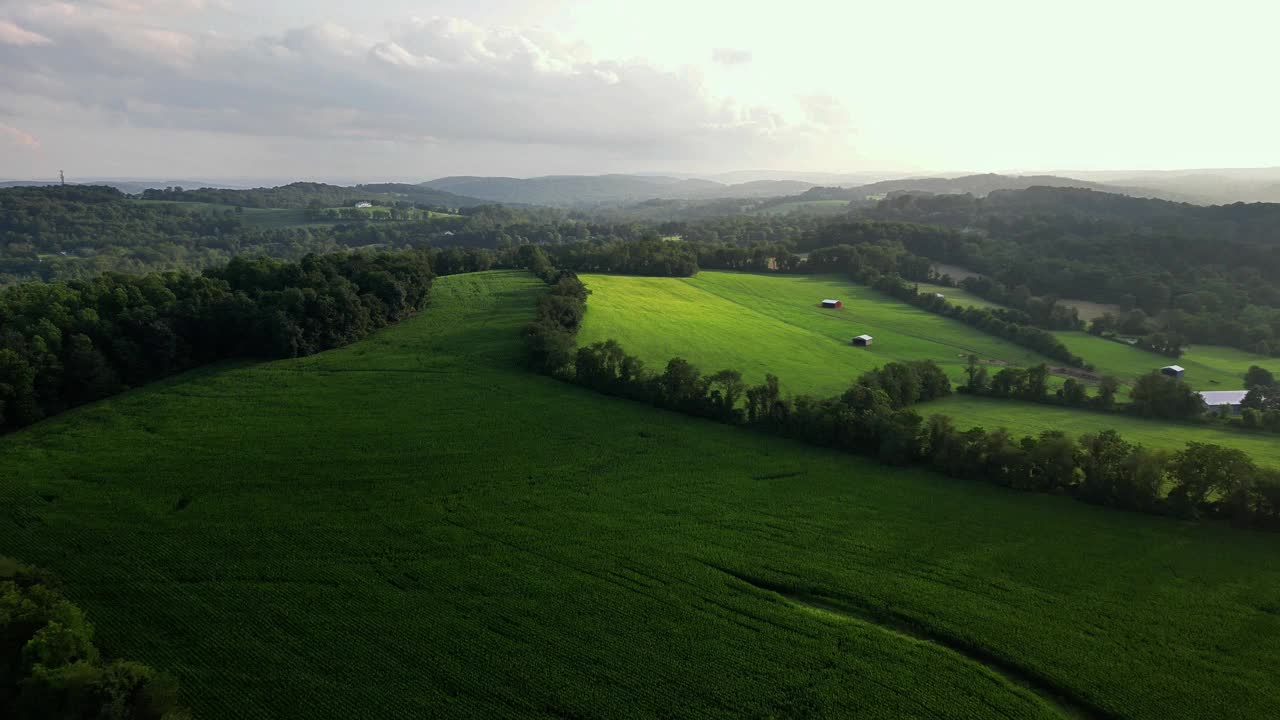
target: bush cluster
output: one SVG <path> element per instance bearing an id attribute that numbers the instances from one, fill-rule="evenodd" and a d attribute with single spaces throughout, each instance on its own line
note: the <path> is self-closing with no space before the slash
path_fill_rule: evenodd
<path id="1" fill-rule="evenodd" d="M 69 601 L 49 576 L 8 559 L 0 557 L 0 717 L 22 720 L 64 719 L 69 720 L 185 720 L 191 716 L 178 702 L 176 683 L 139 662 L 105 659 L 93 641 L 94 630 L 82 611 Z"/>

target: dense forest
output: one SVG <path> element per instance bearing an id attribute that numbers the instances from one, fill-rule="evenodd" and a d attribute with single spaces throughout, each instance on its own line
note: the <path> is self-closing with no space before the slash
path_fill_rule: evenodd
<path id="1" fill-rule="evenodd" d="M 348 206 L 361 201 L 389 205 L 400 202 L 441 209 L 463 208 L 484 205 L 484 201 L 418 185 L 390 183 L 359 185 L 349 187 L 307 182 L 299 182 L 273 188 L 235 189 L 219 189 L 215 188 L 185 189 L 179 187 L 145 190 L 142 194 L 143 200 L 198 202 L 253 208 L 279 208 L 294 209 Z"/>
<path id="2" fill-rule="evenodd" d="M 867 214 L 874 219 L 933 223 L 954 229 L 927 242 L 914 237 L 904 239 L 914 252 L 983 273 L 1011 288 L 1025 287 L 1034 295 L 1079 298 L 1118 305 L 1126 316 L 1107 319 L 1098 330 L 1138 336 L 1166 331 L 1190 343 L 1225 344 L 1265 354 L 1280 354 L 1280 250 L 1280 205 L 1260 203 L 1205 207 L 1066 188 L 1034 188 L 1023 191 L 1001 191 L 988 196 L 904 194 L 886 199 Z M 834 234 L 856 231 L 857 223 L 827 229 Z"/>
<path id="3" fill-rule="evenodd" d="M 424 307 L 433 275 L 427 251 L 406 253 L 309 255 L 297 263 L 240 258 L 200 274 L 173 272 L 135 276 L 112 274 L 66 283 L 26 283 L 0 291 L 0 431 L 18 428 L 60 411 L 177 372 L 222 359 L 241 357 L 296 357 L 347 344 Z"/>

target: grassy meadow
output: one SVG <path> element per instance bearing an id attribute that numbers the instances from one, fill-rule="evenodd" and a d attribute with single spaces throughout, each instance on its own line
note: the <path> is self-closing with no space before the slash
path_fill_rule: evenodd
<path id="1" fill-rule="evenodd" d="M 427 312 L 347 348 L 300 360 L 226 365 L 190 373 L 76 410 L 0 439 L 0 545 L 5 553 L 56 572 L 97 625 L 100 646 L 177 674 L 197 718 L 799 718 L 1067 718 L 1267 717 L 1280 701 L 1280 537 L 1127 513 L 903 470 L 597 395 L 527 372 L 518 333 L 545 287 L 522 273 L 495 272 L 441 278 Z"/>
<path id="2" fill-rule="evenodd" d="M 939 414 L 950 416 L 959 428 L 983 427 L 990 430 L 1003 427 L 1018 435 L 1036 435 L 1046 430 L 1060 430 L 1074 437 L 1106 429 L 1115 429 L 1128 441 L 1154 448 L 1178 451 L 1191 441 L 1215 444 L 1239 449 L 1247 453 L 1260 465 L 1280 467 L 1280 439 L 1275 434 L 1228 429 L 1191 422 L 1175 422 L 1145 419 L 1126 415 L 1098 413 L 1076 409 L 997 399 L 958 395 L 952 397 L 918 405 L 912 408 L 924 416 Z"/>
<path id="3" fill-rule="evenodd" d="M 922 293 L 942 293 L 950 303 L 964 307 L 975 307 L 985 309 L 1001 308 L 1002 306 L 960 288 L 951 287 L 927 283 L 911 283 Z"/>
<path id="4" fill-rule="evenodd" d="M 1079 332 L 1054 332 L 1055 336 L 1074 353 L 1092 363 L 1099 374 L 1116 376 L 1126 383 L 1131 383 L 1142 375 L 1166 365 L 1177 364 L 1187 369 L 1183 380 L 1197 390 L 1236 390 L 1244 388 L 1243 379 L 1250 365 L 1258 365 L 1280 375 L 1280 360 L 1223 346 L 1190 346 L 1180 358 L 1175 359 L 1147 351 L 1119 342 Z"/>
<path id="5" fill-rule="evenodd" d="M 1023 366 L 1052 361 L 960 323 L 916 308 L 862 286 L 831 277 L 764 275 L 705 271 L 690 279 L 597 275 L 581 276 L 592 292 L 579 340 L 582 345 L 611 337 L 658 370 L 672 357 L 683 356 L 707 373 L 726 368 L 741 370 L 748 382 L 756 383 L 769 371 L 779 376 L 784 392 L 838 395 L 861 373 L 891 361 L 934 359 L 957 384 L 963 381 L 967 355 L 972 352 L 989 361 Z M 1019 435 L 1057 428 L 1075 435 L 1115 428 L 1131 440 L 1155 447 L 1180 449 L 1190 440 L 1245 449 L 1259 463 L 1280 466 L 1280 442 L 1273 436 L 1187 423 L 1174 423 L 1056 407 L 962 397 L 916 407 L 922 415 L 948 414 L 963 426 L 1005 427 Z M 1056 333 L 1072 351 L 1098 366 L 1098 373 L 1115 375 L 1126 382 L 1170 362 L 1167 358 L 1083 333 Z M 1280 367 L 1262 357 L 1218 346 L 1191 349 L 1180 363 L 1187 367 L 1187 381 L 1199 389 L 1236 389 L 1249 364 L 1260 363 L 1280 373 Z M 866 331 L 877 339 L 870 349 L 850 347 L 849 338 Z M 844 310 L 827 310 L 816 305 L 825 296 L 844 300 Z M 965 297 L 943 287 L 950 300 L 961 303 Z"/>
<path id="6" fill-rule="evenodd" d="M 932 359 L 939 363 L 955 381 L 961 380 L 969 353 L 1000 364 L 1031 365 L 1054 361 L 961 323 L 890 298 L 871 289 L 831 276 L 777 276 L 705 271 L 686 279 L 583 274 L 582 279 L 592 292 L 579 340 L 581 345 L 612 338 L 657 368 L 679 355 L 710 372 L 726 368 L 739 369 L 750 382 L 759 382 L 767 372 L 778 376 L 786 392 L 832 395 L 843 391 L 858 376 L 887 362 Z M 876 338 L 871 348 L 853 348 L 851 338 L 866 333 Z M 823 298 L 841 298 L 845 308 L 832 310 L 818 307 Z"/>

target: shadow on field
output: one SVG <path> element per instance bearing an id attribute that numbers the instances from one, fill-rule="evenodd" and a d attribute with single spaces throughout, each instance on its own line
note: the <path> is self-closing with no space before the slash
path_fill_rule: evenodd
<path id="1" fill-rule="evenodd" d="M 1050 680 L 1005 659 L 983 648 L 974 646 L 960 639 L 922 626 L 911 618 L 895 612 L 887 606 L 877 606 L 859 598 L 810 589 L 803 589 L 746 575 L 736 571 L 708 563 L 707 565 L 760 593 L 772 596 L 804 611 L 872 626 L 882 631 L 913 641 L 938 646 L 984 668 L 1013 685 L 1030 691 L 1064 717 L 1080 720 L 1112 720 L 1113 716 Z"/>

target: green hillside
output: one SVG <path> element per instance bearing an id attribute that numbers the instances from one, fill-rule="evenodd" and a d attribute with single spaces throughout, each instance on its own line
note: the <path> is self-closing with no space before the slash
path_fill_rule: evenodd
<path id="1" fill-rule="evenodd" d="M 1054 362 L 966 325 L 911 306 L 861 286 L 831 277 L 754 275 L 745 273 L 703 272 L 691 279 L 596 275 L 581 276 L 592 292 L 579 340 L 582 345 L 611 338 L 658 369 L 671 357 L 682 356 L 709 372 L 726 368 L 740 370 L 751 383 L 770 373 L 778 375 L 786 392 L 836 396 L 863 372 L 891 361 L 932 359 L 942 365 L 954 382 L 960 383 L 970 351 L 989 361 L 1019 365 Z M 954 398 L 916 409 L 922 414 L 949 414 L 966 426 L 1005 427 L 1020 435 L 1058 428 L 1076 435 L 1115 428 L 1136 442 L 1178 450 L 1191 440 L 1245 449 L 1260 463 L 1280 466 L 1280 444 L 1274 436 L 1071 409 L 969 398 Z M 1084 333 L 1056 333 L 1074 352 L 1099 365 L 1099 373 L 1116 375 L 1127 382 L 1170 361 L 1166 358 Z M 1204 347 L 1188 352 L 1186 363 L 1189 378 L 1219 377 L 1219 384 L 1201 385 L 1206 388 L 1237 388 L 1249 364 L 1261 358 L 1226 348 Z M 877 339 L 870 349 L 850 347 L 849 338 L 865 331 Z M 816 302 L 827 297 L 843 299 L 842 310 L 820 309 Z M 955 294 L 956 301 L 965 302 L 966 294 Z"/>
<path id="2" fill-rule="evenodd" d="M 787 392 L 837 395 L 862 373 L 891 361 L 935 359 L 955 381 L 962 377 L 969 353 L 1000 364 L 1029 365 L 1055 362 L 961 323 L 903 303 L 868 288 L 831 276 L 775 276 L 705 271 L 690 279 L 595 275 L 581 276 L 593 293 L 579 339 L 583 345 L 613 337 L 630 352 L 658 365 L 680 355 L 708 371 L 735 368 L 754 382 L 770 372 L 778 376 Z M 872 348 L 852 348 L 851 338 L 866 333 L 876 338 Z M 823 298 L 841 299 L 845 307 L 836 311 L 817 307 Z"/>
<path id="3" fill-rule="evenodd" d="M 55 571 L 98 625 L 100 646 L 177 674 L 198 718 L 606 717 L 1115 718 L 1267 717 L 1280 701 L 1280 537 L 1188 524 L 905 471 L 592 394 L 524 371 L 518 334 L 543 286 L 520 273 L 499 272 L 441 278 L 427 312 L 349 348 L 298 360 L 210 368 L 88 406 L 0 439 L 0 544 L 5 553 Z"/>
<path id="4" fill-rule="evenodd" d="M 257 230 L 272 230 L 312 226 L 332 227 L 335 223 L 331 221 L 320 221 L 308 220 L 306 209 L 272 208 L 258 208 L 246 207 L 237 216 L 246 227 Z M 234 211 L 236 206 L 214 203 L 186 201 L 142 200 L 132 200 L 136 203 L 164 207 L 173 207 L 195 213 L 202 213 Z"/>

